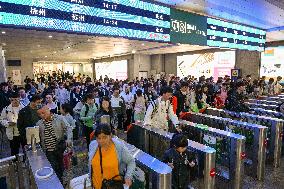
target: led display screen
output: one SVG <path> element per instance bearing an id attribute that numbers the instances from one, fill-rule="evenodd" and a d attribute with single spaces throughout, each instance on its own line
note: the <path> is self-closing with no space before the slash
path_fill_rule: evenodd
<path id="1" fill-rule="evenodd" d="M 266 79 L 272 78 L 276 79 L 278 76 L 282 76 L 283 78 L 284 68 L 284 46 L 280 47 L 274 47 L 266 48 L 264 52 L 262 52 L 261 57 L 261 61 L 260 76 L 266 76 Z"/>
<path id="2" fill-rule="evenodd" d="M 170 8 L 156 4 L 142 1 L 140 0 L 0 0 L 0 24 L 4 25 L 28 28 L 32 28 L 43 29 L 76 33 L 93 34 L 116 36 L 165 42 L 170 42 Z"/>
<path id="3" fill-rule="evenodd" d="M 212 77 L 214 77 L 215 82 L 219 77 L 223 77 L 226 75 L 230 75 L 231 73 L 231 69 L 233 69 L 235 65 L 235 51 L 227 51 L 223 52 L 207 53 L 201 54 L 185 55 L 177 57 L 177 75 L 182 78 L 182 77 L 186 77 L 190 75 L 196 77 L 194 78 L 198 78 L 203 75 L 207 78 Z"/>
<path id="4" fill-rule="evenodd" d="M 233 49 L 237 49 L 257 51 L 263 51 L 266 39 L 266 32 L 263 30 L 258 29 L 232 23 L 216 19 L 211 18 L 207 18 L 207 44 L 208 46 L 219 47 L 229 48 Z"/>

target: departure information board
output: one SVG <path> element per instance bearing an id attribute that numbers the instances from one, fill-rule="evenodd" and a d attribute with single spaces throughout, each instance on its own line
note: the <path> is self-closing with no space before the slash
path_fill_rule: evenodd
<path id="1" fill-rule="evenodd" d="M 162 5 L 151 3 L 147 1 L 137 0 L 0 0 L 0 23 L 1 25 L 44 30 L 59 31 L 76 33 L 126 37 L 126 38 L 148 40 L 166 42 L 170 42 L 170 8 Z"/>
<path id="2" fill-rule="evenodd" d="M 211 18 L 207 18 L 207 45 L 209 46 L 220 47 L 224 47 L 233 49 L 237 49 L 257 51 L 264 51 L 264 49 L 266 38 L 266 32 L 263 30 L 258 29 L 232 23 L 216 19 Z"/>

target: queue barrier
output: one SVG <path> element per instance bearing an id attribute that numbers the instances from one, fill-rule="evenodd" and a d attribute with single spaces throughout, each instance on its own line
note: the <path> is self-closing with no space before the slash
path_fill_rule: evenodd
<path id="1" fill-rule="evenodd" d="M 242 188 L 243 182 L 244 170 L 245 148 L 245 137 L 241 135 L 233 133 L 210 127 L 206 125 L 193 123 L 188 121 L 183 121 L 180 122 L 183 126 L 183 131 L 188 137 L 191 140 L 208 145 L 216 149 L 216 174 L 218 179 L 216 186 L 222 188 L 238 189 Z"/>
<path id="2" fill-rule="evenodd" d="M 280 166 L 281 154 L 283 143 L 282 145 L 283 131 L 283 120 L 275 118 L 257 115 L 252 114 L 243 112 L 233 112 L 221 109 L 211 108 L 207 108 L 205 112 L 206 114 L 213 115 L 220 117 L 223 117 L 235 119 L 250 123 L 254 123 L 260 125 L 262 125 L 268 127 L 267 134 L 267 148 L 268 150 L 266 156 L 267 156 L 266 161 L 269 162 L 273 162 L 273 166 L 275 167 L 279 167 Z"/>
<path id="3" fill-rule="evenodd" d="M 278 106 L 279 105 L 267 104 L 260 104 L 248 102 L 243 103 L 248 106 L 250 108 L 261 108 L 271 110 L 277 110 Z"/>
<path id="4" fill-rule="evenodd" d="M 265 167 L 266 153 L 266 145 L 267 143 L 266 139 L 267 135 L 267 127 L 255 124 L 233 120 L 228 118 L 224 118 L 210 115 L 198 113 L 189 113 L 188 116 L 184 117 L 185 120 L 210 126 L 211 127 L 243 135 L 246 137 L 246 142 L 245 146 L 246 148 L 245 173 L 252 176 L 257 178 L 259 180 L 263 180 L 264 178 Z"/>
<path id="5" fill-rule="evenodd" d="M 171 140 L 174 134 L 162 130 L 156 129 L 146 125 L 142 125 L 141 123 L 135 123 L 128 132 L 127 137 L 129 143 L 129 140 L 132 144 L 138 148 L 141 147 L 150 154 L 156 158 L 161 159 L 165 151 L 169 149 Z M 199 188 L 206 189 L 213 189 L 215 186 L 215 156 L 216 150 L 212 148 L 196 142 L 189 140 L 188 145 L 188 149 L 193 152 L 196 153 L 198 161 L 198 170 L 197 172 Z"/>

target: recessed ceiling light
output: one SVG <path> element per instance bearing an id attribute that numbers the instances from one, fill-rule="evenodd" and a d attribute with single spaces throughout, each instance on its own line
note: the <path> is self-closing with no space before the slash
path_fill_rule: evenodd
<path id="1" fill-rule="evenodd" d="M 54 51 L 54 55 L 55 54 L 58 52 Z"/>
<path id="2" fill-rule="evenodd" d="M 51 38 L 54 36 L 50 35 L 47 37 Z"/>
<path id="3" fill-rule="evenodd" d="M 48 56 L 45 56 L 46 59 Z"/>
<path id="4" fill-rule="evenodd" d="M 72 47 L 69 46 L 66 48 L 70 49 Z"/>
<path id="5" fill-rule="evenodd" d="M 136 50 L 132 50 L 133 55 L 135 52 L 136 54 Z"/>
<path id="6" fill-rule="evenodd" d="M 6 32 L 4 31 L 0 32 L 3 34 L 6 34 Z"/>

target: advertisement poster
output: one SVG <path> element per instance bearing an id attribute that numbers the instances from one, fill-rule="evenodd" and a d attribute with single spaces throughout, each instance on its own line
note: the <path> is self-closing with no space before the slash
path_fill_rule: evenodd
<path id="1" fill-rule="evenodd" d="M 104 78 L 106 74 L 109 78 L 111 78 L 120 80 L 124 80 L 127 79 L 127 60 L 120 60 L 122 61 L 105 62 L 99 63 L 95 63 L 96 79 L 100 79 L 100 75 L 101 76 Z"/>
<path id="2" fill-rule="evenodd" d="M 269 78 L 273 78 L 276 79 L 278 75 L 283 77 L 284 69 L 284 46 L 281 47 L 267 48 L 261 55 L 261 61 L 260 76 L 266 76 L 266 80 L 269 80 Z"/>
<path id="3" fill-rule="evenodd" d="M 21 71 L 19 70 L 12 70 L 12 80 L 14 83 L 14 85 L 21 85 L 22 84 L 21 75 Z"/>
<path id="4" fill-rule="evenodd" d="M 231 69 L 233 69 L 235 65 L 235 51 L 226 51 L 222 52 L 209 53 L 199 54 L 188 55 L 178 56 L 177 59 L 177 75 L 180 77 L 185 77 L 190 75 L 198 78 L 203 75 L 207 78 L 212 77 L 214 77 L 215 82 L 219 77 L 223 77 L 226 75 L 231 75 Z"/>

